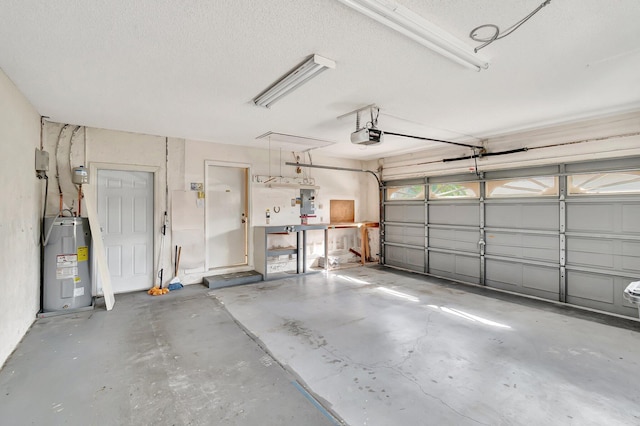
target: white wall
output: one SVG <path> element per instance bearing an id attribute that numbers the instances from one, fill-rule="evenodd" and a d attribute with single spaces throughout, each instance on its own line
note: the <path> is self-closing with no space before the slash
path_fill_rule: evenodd
<path id="1" fill-rule="evenodd" d="M 154 237 L 155 241 L 154 266 L 159 254 L 160 230 L 167 200 L 165 186 L 167 180 L 166 153 L 168 141 L 169 155 L 168 171 L 169 197 L 172 189 L 181 188 L 184 174 L 184 140 L 102 129 L 80 127 L 72 140 L 73 132 L 79 126 L 48 122 L 45 126 L 44 137 L 45 149 L 50 152 L 52 164 L 50 189 L 47 206 L 47 215 L 56 215 L 59 210 L 59 198 L 58 183 L 55 177 L 57 156 L 60 184 L 63 194 L 63 208 L 70 208 L 73 212 L 77 212 L 77 191 L 71 181 L 71 168 L 83 165 L 91 171 L 90 185 L 95 185 L 97 168 L 117 169 L 142 166 L 154 170 L 155 175 L 154 220 Z M 169 249 L 164 249 L 163 258 L 165 267 L 171 264 Z M 170 247 L 170 234 L 167 238 L 165 247 Z M 82 215 L 86 216 L 86 209 L 83 204 Z M 94 207 L 97 200 L 93 200 Z"/>
<path id="2" fill-rule="evenodd" d="M 0 366 L 4 363 L 33 322 L 39 309 L 39 242 L 40 226 L 39 215 L 44 188 L 44 182 L 36 179 L 34 167 L 34 150 L 39 147 L 40 131 L 40 116 L 31 104 L 18 90 L 0 69 L 0 142 L 2 149 L 0 172 L 2 199 L 0 203 L 0 270 L 2 274 L 0 281 Z"/>
<path id="3" fill-rule="evenodd" d="M 205 162 L 209 160 L 224 163 L 246 164 L 251 167 L 251 175 L 265 175 L 291 177 L 299 176 L 294 167 L 284 163 L 295 160 L 291 152 L 281 153 L 272 150 L 271 156 L 268 150 L 187 140 L 185 146 L 185 163 L 184 190 L 188 190 L 192 182 L 205 182 Z M 329 222 L 329 200 L 334 199 L 349 199 L 355 201 L 355 221 L 379 221 L 377 183 L 374 177 L 365 173 L 318 169 L 303 169 L 304 175 L 315 179 L 315 184 L 320 187 L 316 192 L 316 218 L 310 218 L 309 223 Z M 265 210 L 269 209 L 271 214 L 270 225 L 300 224 L 299 206 L 291 206 L 291 200 L 299 196 L 299 189 L 289 188 L 269 188 L 260 183 L 251 183 L 250 188 L 251 193 L 249 227 L 266 225 Z M 331 158 L 313 155 L 313 164 L 338 167 L 362 169 L 363 165 L 360 161 Z M 204 274 L 195 272 L 186 280 L 200 280 Z M 304 163 L 310 160 L 301 157 L 300 162 Z M 204 221 L 204 215 L 195 219 Z M 252 254 L 250 249 L 249 261 L 252 262 Z M 275 207 L 279 208 L 279 213 L 275 213 Z"/>
<path id="4" fill-rule="evenodd" d="M 70 180 L 69 154 L 71 145 L 71 167 L 84 165 L 94 171 L 97 167 L 138 166 L 153 167 L 157 170 L 157 183 L 155 216 L 156 226 L 154 263 L 158 256 L 160 235 L 159 231 L 165 206 L 165 151 L 165 137 L 154 136 L 94 128 L 80 128 L 71 144 L 71 138 L 76 126 L 67 126 L 58 144 L 59 134 L 65 125 L 58 123 L 48 123 L 45 127 L 45 148 L 52 153 L 52 168 L 57 144 L 60 180 L 64 198 L 64 207 L 77 211 L 77 194 Z M 243 164 L 249 166 L 252 175 L 297 176 L 294 167 L 283 165 L 294 158 L 291 153 L 282 154 L 260 149 L 172 138 L 168 138 L 169 147 L 168 166 L 168 212 L 171 223 L 172 203 L 195 203 L 196 193 L 189 190 L 192 182 L 205 183 L 205 164 L 207 160 L 223 163 Z M 316 183 L 320 188 L 317 192 L 317 218 L 310 219 L 310 223 L 329 222 L 329 199 L 354 199 L 356 208 L 355 221 L 378 220 L 378 197 L 376 180 L 369 174 L 331 170 L 305 169 L 304 174 L 315 179 Z M 180 277 L 183 283 L 201 282 L 203 276 L 212 274 L 205 270 L 204 257 L 205 242 L 204 227 L 205 216 L 204 208 L 196 209 L 182 223 L 194 231 L 186 238 L 177 231 L 174 235 L 170 231 L 165 240 L 165 247 L 163 259 L 165 267 L 172 265 L 171 252 L 175 243 L 183 246 L 181 261 L 183 273 Z M 266 188 L 263 184 L 251 183 L 249 226 L 265 225 L 265 209 L 271 209 L 271 224 L 300 224 L 299 206 L 291 207 L 291 199 L 299 196 L 299 190 L 286 188 Z M 313 155 L 313 163 L 341 167 L 362 169 L 363 165 L 359 161 L 317 157 Z M 53 171 L 47 210 L 54 215 L 59 209 L 57 182 Z M 252 265 L 252 253 L 250 249 L 249 261 Z M 275 214 L 274 207 L 278 207 L 280 212 Z M 173 191 L 186 191 L 182 195 Z"/>

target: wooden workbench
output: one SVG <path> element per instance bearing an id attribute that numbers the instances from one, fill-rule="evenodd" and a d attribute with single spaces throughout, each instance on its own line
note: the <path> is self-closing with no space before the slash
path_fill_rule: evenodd
<path id="1" fill-rule="evenodd" d="M 365 264 L 370 255 L 370 249 L 368 241 L 367 232 L 368 228 L 379 228 L 379 222 L 370 222 L 358 222 L 336 223 L 332 223 L 326 224 L 325 237 L 325 242 L 328 241 L 328 231 L 331 229 L 343 229 L 356 228 L 360 229 L 360 236 L 362 244 L 361 263 Z M 328 245 L 325 243 L 325 259 L 328 259 Z"/>

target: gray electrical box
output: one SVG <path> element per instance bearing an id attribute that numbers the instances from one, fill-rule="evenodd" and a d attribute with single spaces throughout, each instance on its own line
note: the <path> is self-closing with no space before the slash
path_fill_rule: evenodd
<path id="1" fill-rule="evenodd" d="M 301 201 L 300 208 L 300 215 L 313 215 L 315 212 L 315 190 L 311 189 L 300 189 L 300 197 Z"/>
<path id="2" fill-rule="evenodd" d="M 44 172 L 49 170 L 49 152 L 42 150 L 36 148 L 35 153 L 35 168 L 36 172 Z"/>

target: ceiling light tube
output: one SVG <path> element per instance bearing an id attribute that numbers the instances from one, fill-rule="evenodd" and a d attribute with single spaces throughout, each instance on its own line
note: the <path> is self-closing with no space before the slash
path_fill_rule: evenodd
<path id="1" fill-rule="evenodd" d="M 488 68 L 489 64 L 488 60 L 480 55 L 474 54 L 472 49 L 457 38 L 405 7 L 392 1 L 386 0 L 337 0 L 342 3 L 411 39 L 441 55 L 470 69 L 477 71 Z"/>
<path id="2" fill-rule="evenodd" d="M 309 80 L 330 68 L 335 69 L 335 62 L 315 54 L 295 69 L 283 77 L 267 89 L 253 99 L 255 105 L 268 108 L 283 97 Z"/>

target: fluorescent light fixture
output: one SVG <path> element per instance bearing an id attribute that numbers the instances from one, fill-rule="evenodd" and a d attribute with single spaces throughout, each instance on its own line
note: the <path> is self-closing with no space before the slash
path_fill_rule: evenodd
<path id="1" fill-rule="evenodd" d="M 303 63 L 283 77 L 267 89 L 253 99 L 255 105 L 268 108 L 283 97 L 295 89 L 302 85 L 315 76 L 330 68 L 335 69 L 335 62 L 329 59 L 314 54 Z"/>
<path id="2" fill-rule="evenodd" d="M 489 61 L 480 55 L 473 53 L 473 49 L 466 45 L 462 41 L 405 7 L 391 0 L 337 0 L 342 3 L 392 29 L 445 57 L 475 71 L 488 68 Z"/>

